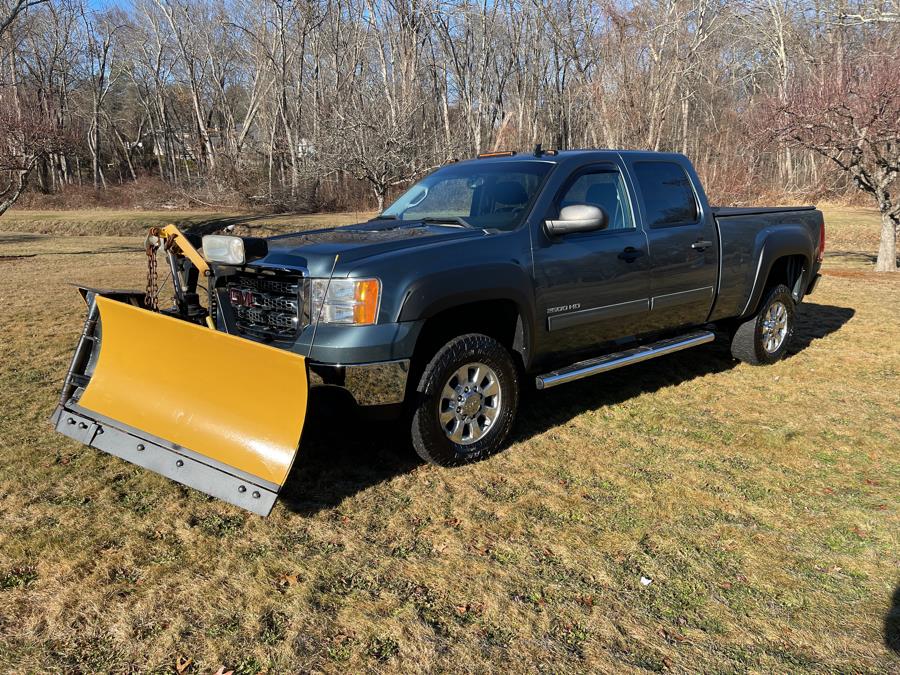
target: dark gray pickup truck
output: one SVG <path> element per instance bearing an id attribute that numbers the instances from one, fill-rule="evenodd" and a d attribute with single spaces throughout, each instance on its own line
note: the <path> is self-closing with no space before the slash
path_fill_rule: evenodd
<path id="1" fill-rule="evenodd" d="M 346 388 L 359 405 L 383 412 L 408 407 L 413 445 L 422 458 L 445 466 L 471 461 L 499 450 L 513 425 L 521 388 L 528 384 L 543 389 L 712 341 L 715 326 L 730 336 L 733 356 L 750 364 L 769 364 L 783 357 L 794 330 L 794 306 L 815 288 L 824 249 L 824 218 L 815 208 L 711 208 L 690 161 L 680 154 L 602 150 L 536 152 L 532 154 L 497 153 L 443 166 L 414 185 L 380 215 L 363 224 L 248 241 L 243 258 L 233 265 L 221 240 L 204 242 L 204 251 L 213 268 L 218 329 L 294 351 L 307 357 L 312 384 Z"/>

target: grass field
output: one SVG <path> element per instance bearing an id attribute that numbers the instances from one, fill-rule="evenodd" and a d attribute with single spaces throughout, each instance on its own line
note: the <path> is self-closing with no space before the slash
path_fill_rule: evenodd
<path id="1" fill-rule="evenodd" d="M 111 287 L 142 287 L 144 262 L 140 236 L 64 236 L 84 231 L 0 218 L 0 670 L 7 672 L 165 672 L 212 673 L 222 664 L 237 672 L 581 672 L 660 671 L 897 672 L 900 668 L 900 373 L 900 278 L 872 273 L 870 255 L 877 247 L 877 215 L 867 210 L 829 209 L 826 277 L 802 308 L 794 354 L 774 367 L 755 368 L 733 362 L 723 341 L 533 396 L 524 404 L 512 444 L 505 452 L 476 465 L 450 470 L 421 465 L 389 424 L 348 423 L 320 403 L 309 423 L 285 497 L 264 520 L 56 435 L 47 424 L 82 320 L 82 307 L 70 280 Z"/>
<path id="2" fill-rule="evenodd" d="M 354 213 L 295 215 L 263 215 L 228 213 L 213 211 L 159 211 L 92 209 L 71 211 L 49 211 L 11 210 L 0 219 L 0 233 L 23 233 L 76 236 L 144 236 L 149 227 L 174 223 L 183 229 L 205 232 L 231 225 L 238 227 L 238 232 L 245 235 L 266 236 L 286 231 L 311 228 L 320 224 L 337 225 L 354 223 L 373 215 L 369 213 Z"/>

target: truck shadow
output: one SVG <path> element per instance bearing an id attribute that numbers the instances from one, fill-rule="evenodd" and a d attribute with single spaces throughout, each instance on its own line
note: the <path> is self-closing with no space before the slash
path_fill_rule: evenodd
<path id="1" fill-rule="evenodd" d="M 892 598 L 891 605 L 884 618 L 884 640 L 886 648 L 900 655 L 900 584 L 895 589 Z"/>
<path id="2" fill-rule="evenodd" d="M 411 471 L 422 464 L 407 441 L 408 431 L 400 422 L 374 422 L 355 414 L 351 405 L 333 392 L 322 391 L 313 393 L 299 454 L 281 496 L 282 503 L 290 510 L 307 515 L 336 506 L 344 499 L 370 487 Z M 725 337 L 721 336 L 714 343 L 569 384 L 550 391 L 529 393 L 524 396 L 512 441 L 524 441 L 587 411 L 623 402 L 635 396 L 711 374 L 727 371 L 736 366 Z M 807 348 L 815 341 L 836 332 L 854 316 L 854 309 L 813 303 L 805 303 L 798 308 L 797 330 L 791 351 L 797 353 Z"/>
<path id="3" fill-rule="evenodd" d="M 884 646 L 896 654 L 900 654 L 900 586 L 894 589 L 894 594 L 891 600 L 891 605 L 884 617 Z"/>
<path id="4" fill-rule="evenodd" d="M 328 389 L 311 391 L 305 427 L 298 454 L 291 472 L 280 494 L 279 501 L 291 511 L 307 515 L 336 506 L 344 499 L 370 487 L 411 471 L 422 464 L 407 439 L 408 432 L 399 421 L 370 420 L 359 414 L 349 397 Z"/>

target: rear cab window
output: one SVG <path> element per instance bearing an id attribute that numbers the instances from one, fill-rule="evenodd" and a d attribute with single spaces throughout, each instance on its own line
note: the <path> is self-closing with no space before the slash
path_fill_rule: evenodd
<path id="1" fill-rule="evenodd" d="M 633 164 L 633 171 L 641 193 L 647 225 L 652 228 L 659 228 L 695 224 L 699 218 L 699 210 L 695 193 L 689 178 L 684 169 L 677 163 L 670 161 L 638 161 Z"/>

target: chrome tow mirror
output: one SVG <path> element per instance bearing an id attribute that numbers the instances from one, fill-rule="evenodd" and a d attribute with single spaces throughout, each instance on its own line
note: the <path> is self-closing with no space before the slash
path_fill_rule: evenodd
<path id="1" fill-rule="evenodd" d="M 608 216 L 603 209 L 594 205 L 584 204 L 572 204 L 561 209 L 558 219 L 545 221 L 545 229 L 550 236 L 558 236 L 578 232 L 585 232 L 605 229 L 608 225 Z"/>

